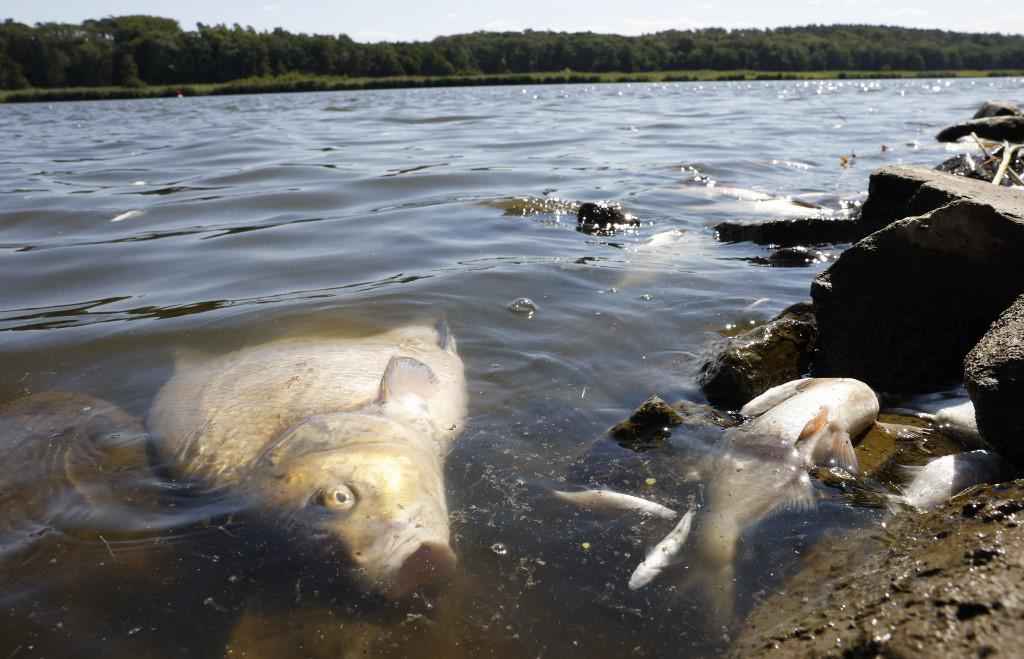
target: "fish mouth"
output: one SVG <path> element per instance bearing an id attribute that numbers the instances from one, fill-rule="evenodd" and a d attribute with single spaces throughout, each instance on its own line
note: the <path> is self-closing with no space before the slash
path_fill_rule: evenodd
<path id="1" fill-rule="evenodd" d="M 455 553 L 447 543 L 435 540 L 427 540 L 420 542 L 409 542 L 410 548 L 401 559 L 398 568 L 384 583 L 384 593 L 388 598 L 397 600 L 406 598 L 416 592 L 423 590 L 438 591 L 454 578 L 458 563 Z"/>

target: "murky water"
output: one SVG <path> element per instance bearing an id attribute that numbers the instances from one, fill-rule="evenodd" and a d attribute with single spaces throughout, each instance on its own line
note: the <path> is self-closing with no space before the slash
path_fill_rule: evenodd
<path id="1" fill-rule="evenodd" d="M 682 589 L 678 577 L 632 593 L 625 582 L 645 551 L 672 523 L 568 510 L 545 495 L 551 485 L 599 483 L 680 506 L 695 492 L 677 468 L 688 438 L 676 436 L 669 447 L 635 456 L 602 439 L 603 431 L 650 394 L 701 401 L 693 374 L 723 328 L 764 319 L 807 296 L 809 281 L 828 263 L 777 269 L 750 261 L 769 252 L 753 245 L 717 245 L 709 228 L 715 222 L 839 212 L 863 198 L 870 170 L 889 163 L 938 163 L 947 151 L 931 139 L 941 125 L 969 116 L 982 99 L 1021 96 L 1022 80 L 674 84 L 427 90 L 0 106 L 0 405 L 31 393 L 57 392 L 36 408 L 5 410 L 23 425 L 6 427 L 0 478 L 0 657 L 357 657 L 591 657 L 712 655 L 726 647 L 728 631 L 708 625 L 700 594 Z M 443 595 L 399 606 L 361 596 L 337 566 L 315 564 L 290 551 L 286 533 L 246 516 L 245 506 L 227 496 L 200 496 L 147 459 L 144 415 L 182 348 L 216 353 L 287 334 L 334 332 L 369 322 L 385 326 L 425 317 L 447 317 L 465 360 L 471 400 L 469 425 L 447 462 L 447 477 L 460 575 Z M 877 520 L 880 513 L 824 488 L 818 511 L 779 515 L 745 535 L 736 580 L 741 613 L 774 587 L 821 532 Z M 602 237 L 577 233 L 569 201 L 616 199 L 643 222 L 635 232 Z M 533 314 L 508 309 L 521 296 L 534 301 Z"/>

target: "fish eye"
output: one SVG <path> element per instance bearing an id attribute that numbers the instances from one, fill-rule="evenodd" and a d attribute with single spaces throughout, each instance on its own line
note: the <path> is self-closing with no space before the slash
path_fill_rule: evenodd
<path id="1" fill-rule="evenodd" d="M 356 497 L 353 491 L 345 485 L 338 485 L 333 487 L 320 490 L 314 497 L 314 501 L 319 505 L 330 510 L 343 511 L 351 509 L 356 504 Z"/>

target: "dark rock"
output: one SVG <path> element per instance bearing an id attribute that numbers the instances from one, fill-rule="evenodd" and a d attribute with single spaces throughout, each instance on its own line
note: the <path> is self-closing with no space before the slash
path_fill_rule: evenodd
<path id="1" fill-rule="evenodd" d="M 577 213 L 577 228 L 586 233 L 605 233 L 614 231 L 617 227 L 630 226 L 638 226 L 639 222 L 636 218 L 624 212 L 619 204 L 612 202 L 587 202 L 580 204 Z"/>
<path id="2" fill-rule="evenodd" d="M 766 257 L 754 257 L 747 259 L 750 263 L 771 267 L 803 267 L 826 262 L 832 258 L 830 254 L 803 246 L 778 248 Z"/>
<path id="3" fill-rule="evenodd" d="M 1024 600 L 1020 595 L 1020 575 L 1024 565 L 1024 525 L 1011 518 L 986 520 L 983 512 L 966 517 L 959 512 L 966 507 L 981 511 L 1024 505 L 1024 481 L 982 488 L 960 496 L 931 513 L 905 513 L 888 519 L 884 531 L 872 528 L 824 540 L 805 554 L 799 572 L 784 583 L 780 591 L 756 605 L 730 651 L 733 657 L 756 658 L 811 657 L 922 657 L 1017 656 L 1024 631 Z"/>
<path id="4" fill-rule="evenodd" d="M 953 142 L 972 133 L 979 137 L 996 141 L 1007 141 L 1017 143 L 1024 142 L 1024 116 L 995 116 L 971 120 L 945 128 L 936 135 L 936 139 L 941 142 Z"/>
<path id="5" fill-rule="evenodd" d="M 609 432 L 614 439 L 625 447 L 640 450 L 654 447 L 664 442 L 671 434 L 671 428 L 683 424 L 683 417 L 671 406 L 657 395 L 652 395 L 637 408 L 626 421 L 621 422 L 612 427 Z"/>
<path id="6" fill-rule="evenodd" d="M 999 453 L 1016 464 L 1024 467 L 1024 417 L 1021 406 L 1024 401 L 1024 296 L 1020 296 L 994 323 L 989 330 L 968 354 L 965 360 L 964 377 L 975 408 L 979 429 L 982 435 Z"/>
<path id="7" fill-rule="evenodd" d="M 960 381 L 963 356 L 976 344 L 992 322 L 1024 289 L 1024 280 L 1019 273 L 1024 258 L 1024 195 L 1003 188 L 926 171 L 929 176 L 945 176 L 956 185 L 931 191 L 951 196 L 964 188 L 982 188 L 975 200 L 958 200 L 922 216 L 900 220 L 871 235 L 844 252 L 830 268 L 815 279 L 811 289 L 818 325 L 818 336 L 814 359 L 814 375 L 851 377 L 863 380 L 877 390 L 894 392 L 925 391 Z M 911 206 L 929 189 L 928 183 L 912 194 Z"/>
<path id="8" fill-rule="evenodd" d="M 837 220 L 818 218 L 802 218 L 786 220 L 774 220 L 761 223 L 742 223 L 726 222 L 718 224 L 714 228 L 720 241 L 727 242 L 752 242 L 756 244 L 786 247 L 848 243 L 858 240 L 865 235 L 857 223 L 851 220 Z"/>
<path id="9" fill-rule="evenodd" d="M 1007 101 L 987 101 L 979 108 L 973 117 L 975 119 L 998 116 L 1019 116 L 1024 114 L 1018 105 Z"/>
<path id="10" fill-rule="evenodd" d="M 683 426 L 692 431 L 718 431 L 738 424 L 740 420 L 706 405 L 683 400 L 671 405 L 656 395 L 652 395 L 637 408 L 626 421 L 618 423 L 609 430 L 609 434 L 622 447 L 637 451 L 642 451 L 661 446 L 672 433 L 673 429 Z"/>
<path id="11" fill-rule="evenodd" d="M 999 188 L 987 183 L 921 167 L 891 166 L 876 170 L 870 177 L 868 198 L 863 204 L 859 221 L 867 235 L 903 218 L 921 215 L 960 199 L 968 199 L 997 206 L 1020 206 L 1022 197 L 1018 191 Z"/>
<path id="12" fill-rule="evenodd" d="M 732 409 L 737 409 L 769 388 L 801 377 L 808 369 L 817 334 L 815 320 L 811 304 L 799 303 L 788 308 L 766 324 L 731 338 L 717 356 L 703 365 L 698 380 L 706 396 L 712 404 Z"/>

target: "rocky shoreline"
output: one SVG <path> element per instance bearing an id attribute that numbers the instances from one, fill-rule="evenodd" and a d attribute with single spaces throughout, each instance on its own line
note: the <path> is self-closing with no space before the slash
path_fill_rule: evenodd
<path id="1" fill-rule="evenodd" d="M 1024 465 L 1024 424 L 1020 421 L 1019 402 L 1024 399 L 1024 276 L 1024 195 L 1014 143 L 1024 141 L 1024 115 L 1013 103 L 989 102 L 969 121 L 941 131 L 936 138 L 945 142 L 965 137 L 978 145 L 980 166 L 970 155 L 961 155 L 933 170 L 920 167 L 884 167 L 871 175 L 868 197 L 856 219 L 847 220 L 810 219 L 715 227 L 720 240 L 784 246 L 854 242 L 811 284 L 811 304 L 801 305 L 804 342 L 786 340 L 792 333 L 790 309 L 761 327 L 731 339 L 701 370 L 699 381 L 709 401 L 733 410 L 778 383 L 800 375 L 859 378 L 887 399 L 964 386 L 969 393 L 981 441 L 1013 464 L 1017 476 Z M 1015 516 L 1024 508 L 1024 480 L 965 491 L 939 509 L 925 514 L 895 509 L 882 527 L 854 532 L 824 541 L 801 562 L 800 571 L 752 611 L 731 651 L 735 657 L 912 657 L 1013 656 L 1024 633 L 1024 593 L 1020 591 L 1024 534 Z"/>

